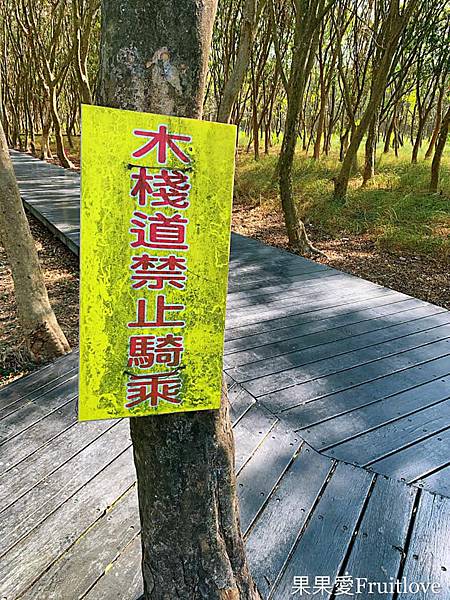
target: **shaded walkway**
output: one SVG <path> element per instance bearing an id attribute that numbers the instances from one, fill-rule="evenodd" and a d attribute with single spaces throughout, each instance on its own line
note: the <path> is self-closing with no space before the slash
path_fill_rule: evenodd
<path id="1" fill-rule="evenodd" d="M 236 443 L 236 463 L 242 520 L 252 570 L 263 598 L 290 599 L 294 576 L 331 577 L 345 574 L 382 582 L 404 577 L 409 581 L 436 582 L 443 587 L 439 598 L 450 598 L 450 499 L 419 487 L 449 494 L 450 422 L 448 372 L 449 313 L 443 309 L 240 236 L 233 236 L 225 356 Z M 0 549 L 0 596 L 8 599 L 137 599 L 141 591 L 139 529 L 135 495 L 135 479 L 126 420 L 77 424 L 76 420 L 77 352 L 0 390 L 0 479 L 2 523 L 6 523 Z M 14 160 L 24 200 L 42 220 L 53 223 L 70 247 L 78 242 L 78 176 L 14 152 Z M 428 592 L 401 598 L 433 598 Z M 47 191 L 52 190 L 52 201 L 45 200 Z M 328 592 L 315 597 L 332 597 Z"/>

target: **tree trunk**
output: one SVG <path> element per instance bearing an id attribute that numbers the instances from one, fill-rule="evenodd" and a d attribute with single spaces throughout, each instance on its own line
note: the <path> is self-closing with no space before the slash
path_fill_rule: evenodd
<path id="1" fill-rule="evenodd" d="M 50 305 L 36 250 L 22 203 L 9 154 L 5 135 L 0 122 L 0 237 L 7 253 L 12 273 L 19 320 L 24 334 L 26 345 L 32 360 L 39 363 L 47 361 L 70 351 L 70 347 L 58 323 Z"/>
<path id="2" fill-rule="evenodd" d="M 241 88 L 249 62 L 256 23 L 256 10 L 257 0 L 245 0 L 242 14 L 240 38 L 236 59 L 233 69 L 230 76 L 226 82 L 223 91 L 222 96 L 218 110 L 217 121 L 226 123 L 230 122 L 233 106 Z"/>
<path id="3" fill-rule="evenodd" d="M 54 130 L 57 149 L 57 155 L 59 160 L 61 164 L 64 168 L 74 168 L 74 166 L 67 156 L 64 147 L 62 129 L 60 118 L 58 112 L 57 103 L 56 88 L 54 87 L 49 91 L 50 97 L 50 111 L 52 118 Z"/>
<path id="4" fill-rule="evenodd" d="M 439 175 L 441 160 L 449 132 L 450 122 L 450 106 L 442 120 L 440 131 L 432 163 L 431 172 L 431 177 L 429 189 L 432 193 L 438 193 Z"/>
<path id="5" fill-rule="evenodd" d="M 224 392 L 220 411 L 204 411 L 147 417 L 131 418 L 130 423 L 137 474 L 142 535 L 144 600 L 259 600 L 259 595 L 249 573 L 239 521 L 234 464 L 234 452 L 227 397 Z M 110 107 L 197 118 L 201 118 L 207 64 L 217 0 L 168 0 L 151 5 L 145 0 L 103 0 L 99 103 Z"/>
<path id="6" fill-rule="evenodd" d="M 50 137 L 51 121 L 50 110 L 46 102 L 44 109 L 42 128 L 41 144 L 40 159 L 45 160 L 52 157 L 50 146 Z"/>
<path id="7" fill-rule="evenodd" d="M 427 150 L 425 154 L 425 159 L 430 158 L 433 154 L 438 136 L 440 131 L 442 119 L 442 107 L 445 87 L 443 85 L 440 89 L 436 109 L 436 114 L 435 123 L 432 134 L 430 142 Z"/>
<path id="8" fill-rule="evenodd" d="M 378 110 L 372 120 L 368 129 L 365 147 L 365 160 L 363 176 L 363 185 L 365 185 L 368 181 L 374 177 L 375 173 L 376 151 L 378 131 Z"/>
<path id="9" fill-rule="evenodd" d="M 292 169 L 297 138 L 297 127 L 302 106 L 307 82 L 312 68 L 313 62 L 319 39 L 319 33 L 318 28 L 320 24 L 318 17 L 323 10 L 324 0 L 320 1 L 297 10 L 294 38 L 294 49 L 289 80 L 289 88 L 287 112 L 282 145 L 278 163 L 278 171 L 281 203 L 290 246 L 302 254 L 311 252 L 320 253 L 311 243 L 308 237 L 303 223 L 299 217 L 293 194 Z"/>

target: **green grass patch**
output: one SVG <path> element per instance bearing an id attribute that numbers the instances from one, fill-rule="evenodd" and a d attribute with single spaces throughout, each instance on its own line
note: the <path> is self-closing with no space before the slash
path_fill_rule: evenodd
<path id="1" fill-rule="evenodd" d="M 297 151 L 293 172 L 293 185 L 299 213 L 306 222 L 312 223 L 326 234 L 336 238 L 346 235 L 369 234 L 380 247 L 390 251 L 427 255 L 433 254 L 448 258 L 450 253 L 450 153 L 446 152 L 442 162 L 440 187 L 442 194 L 434 195 L 427 193 L 430 175 L 431 160 L 424 160 L 423 155 L 426 148 L 426 143 L 416 165 L 410 164 L 411 148 L 405 145 L 397 159 L 393 152 L 385 154 L 379 149 L 375 178 L 363 189 L 361 176 L 357 174 L 351 179 L 347 198 L 344 204 L 332 200 L 333 184 L 332 178 L 339 172 L 340 165 L 336 147 L 328 156 L 316 161 L 302 151 Z M 237 162 L 236 185 L 236 201 L 253 205 L 269 203 L 273 210 L 281 211 L 278 195 L 278 184 L 274 176 L 279 148 L 273 148 L 268 156 L 262 155 L 258 162 L 241 147 Z M 362 165 L 364 155 L 360 153 L 359 160 Z"/>

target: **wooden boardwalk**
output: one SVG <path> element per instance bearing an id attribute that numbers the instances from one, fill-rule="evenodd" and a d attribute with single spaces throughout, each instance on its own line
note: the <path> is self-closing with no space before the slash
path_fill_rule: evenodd
<path id="1" fill-rule="evenodd" d="M 264 600 L 286 600 L 292 596 L 294 576 L 308 577 L 312 592 L 316 577 L 354 576 L 380 582 L 405 578 L 409 582 L 434 582 L 442 587 L 440 594 L 356 594 L 358 599 L 450 599 L 450 458 L 449 313 L 443 309 L 239 236 L 233 236 L 225 356 L 236 443 L 236 464 L 242 523 L 252 570 Z M 0 483 L 2 535 L 0 539 L 0 598 L 35 600 L 137 600 L 141 594 L 139 529 L 133 467 L 127 421 L 76 423 L 77 356 L 76 352 L 0 390 Z M 14 160 L 24 200 L 73 249 L 78 245 L 78 176 L 14 152 Z M 336 588 L 315 595 L 319 598 L 335 598 Z M 46 202 L 46 190 L 53 193 Z"/>

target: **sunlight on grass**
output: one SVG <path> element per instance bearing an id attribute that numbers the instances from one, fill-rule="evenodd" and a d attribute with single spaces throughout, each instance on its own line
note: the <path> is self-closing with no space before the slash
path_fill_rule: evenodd
<path id="1" fill-rule="evenodd" d="M 398 159 L 392 150 L 389 154 L 383 154 L 381 147 L 378 152 L 376 176 L 365 188 L 361 187 L 362 179 L 359 174 L 351 179 L 347 200 L 343 205 L 332 200 L 333 183 L 332 178 L 339 172 L 338 149 L 334 146 L 329 156 L 315 161 L 301 150 L 297 151 L 293 172 L 294 188 L 300 215 L 305 221 L 313 224 L 327 234 L 336 238 L 346 235 L 369 234 L 380 247 L 390 251 L 423 254 L 434 254 L 448 258 L 450 254 L 450 152 L 446 153 L 442 162 L 440 187 L 442 194 L 432 195 L 427 192 L 430 174 L 431 161 L 423 159 L 426 143 L 416 165 L 410 163 L 411 149 L 408 145 L 402 148 Z M 255 161 L 250 151 L 247 155 L 243 138 L 238 156 L 235 189 L 235 202 L 250 206 L 262 205 L 269 210 L 280 211 L 277 182 L 274 174 L 277 162 L 279 147 L 274 147 L 268 155 L 261 154 L 260 161 Z M 363 160 L 362 151 L 359 156 L 360 165 Z"/>

